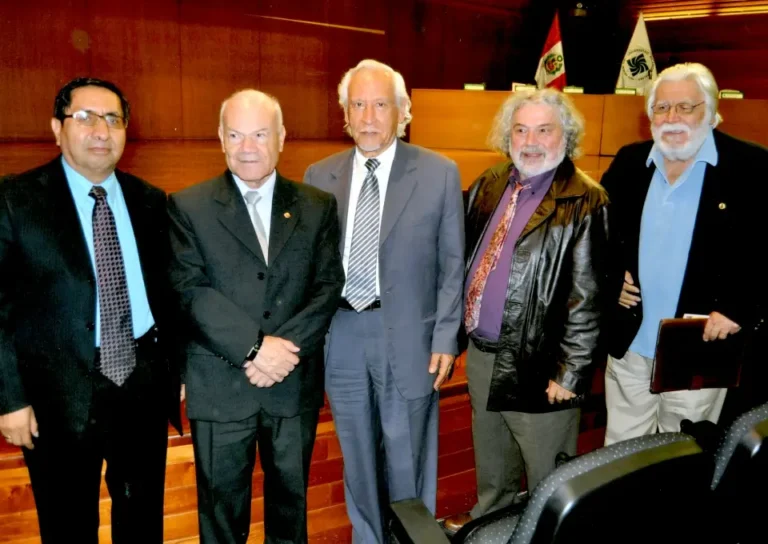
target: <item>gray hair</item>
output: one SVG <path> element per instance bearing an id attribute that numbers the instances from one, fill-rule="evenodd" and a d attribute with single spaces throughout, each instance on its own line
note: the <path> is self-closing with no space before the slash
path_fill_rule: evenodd
<path id="1" fill-rule="evenodd" d="M 649 119 L 653 119 L 653 113 L 652 109 L 655 103 L 658 86 L 663 82 L 689 80 L 696 83 L 704 97 L 710 120 L 713 120 L 713 128 L 717 126 L 723 119 L 718 110 L 719 92 L 717 84 L 713 75 L 709 69 L 700 63 L 682 63 L 667 68 L 660 73 L 657 79 L 653 82 L 646 101 L 646 111 Z"/>
<path id="2" fill-rule="evenodd" d="M 345 120 L 345 131 L 352 136 L 348 124 L 348 95 L 349 85 L 352 78 L 358 71 L 365 70 L 380 71 L 389 75 L 392 79 L 394 87 L 394 92 L 398 108 L 404 115 L 404 121 L 398 124 L 397 133 L 397 137 L 404 137 L 406 126 L 412 121 L 411 108 L 411 101 L 408 95 L 404 79 L 402 75 L 387 65 L 372 59 L 364 59 L 345 73 L 338 86 L 339 103 L 344 110 Z"/>
<path id="3" fill-rule="evenodd" d="M 565 153 L 572 161 L 581 155 L 580 144 L 584 134 L 585 121 L 582 115 L 567 95 L 555 89 L 547 88 L 533 91 L 521 91 L 513 92 L 506 100 L 497 113 L 488 137 L 488 145 L 493 150 L 510 157 L 511 131 L 515 113 L 527 104 L 545 104 L 554 108 L 558 114 L 563 131 L 563 136 L 565 140 Z"/>
<path id="4" fill-rule="evenodd" d="M 231 100 L 241 98 L 255 102 L 266 102 L 273 106 L 276 114 L 276 118 L 278 127 L 283 127 L 283 117 L 280 104 L 276 97 L 258 90 L 252 89 L 245 89 L 236 92 L 231 95 L 222 102 L 220 109 L 220 113 L 219 117 L 220 121 L 220 127 L 223 127 L 224 114 L 226 107 Z"/>

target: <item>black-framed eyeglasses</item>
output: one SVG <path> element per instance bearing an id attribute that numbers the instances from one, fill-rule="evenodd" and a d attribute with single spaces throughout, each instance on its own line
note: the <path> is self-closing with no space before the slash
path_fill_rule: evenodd
<path id="1" fill-rule="evenodd" d="M 127 123 L 123 117 L 113 113 L 109 113 L 102 115 L 89 110 L 79 110 L 69 114 L 62 115 L 65 118 L 71 118 L 81 125 L 91 127 L 96 125 L 100 118 L 104 120 L 108 128 L 112 129 L 121 130 L 127 128 Z"/>
<path id="2" fill-rule="evenodd" d="M 683 102 L 672 105 L 667 103 L 655 104 L 652 109 L 653 113 L 657 115 L 667 115 L 673 107 L 678 115 L 689 115 L 699 106 L 705 103 L 705 100 L 696 104 L 694 104 Z"/>

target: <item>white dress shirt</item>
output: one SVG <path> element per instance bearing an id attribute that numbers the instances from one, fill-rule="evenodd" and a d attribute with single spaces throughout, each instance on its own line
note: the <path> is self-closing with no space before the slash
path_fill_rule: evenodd
<path id="1" fill-rule="evenodd" d="M 254 189 L 250 187 L 236 175 L 232 173 L 233 178 L 237 186 L 240 191 L 247 208 L 248 206 L 244 196 L 248 191 L 257 191 L 262 198 L 256 204 L 256 210 L 264 227 L 267 240 L 269 240 L 270 234 L 272 205 L 274 190 L 276 182 L 276 170 L 273 170 L 266 182 L 258 189 Z"/>
<path id="2" fill-rule="evenodd" d="M 357 204 L 363 183 L 368 171 L 365 164 L 368 159 L 356 147 L 354 156 L 348 207 L 343 256 L 343 267 L 346 275 L 348 271 L 349 256 L 351 248 Z M 379 193 L 379 208 L 380 212 L 379 219 L 381 224 L 390 173 L 395 155 L 397 139 L 387 149 L 375 158 L 381 162 L 374 172 L 378 181 Z M 377 266 L 376 281 L 376 295 L 380 297 L 380 274 Z M 341 296 L 346 297 L 346 283 Z"/>

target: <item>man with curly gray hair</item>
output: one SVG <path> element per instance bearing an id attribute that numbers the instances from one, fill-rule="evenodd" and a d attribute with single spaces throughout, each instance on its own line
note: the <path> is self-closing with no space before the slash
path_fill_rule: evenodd
<path id="1" fill-rule="evenodd" d="M 343 110 L 348 134 L 354 139 L 355 147 L 336 154 L 308 167 L 304 181 L 337 196 L 342 236 L 340 248 L 346 277 L 342 303 L 333 319 L 326 345 L 326 387 L 345 463 L 344 479 L 347 510 L 353 527 L 353 543 L 388 543 L 383 514 L 389 502 L 419 497 L 434 514 L 436 503 L 438 416 L 438 390 L 449 373 L 458 350 L 457 336 L 461 318 L 464 247 L 462 195 L 456 163 L 434 152 L 400 140 L 412 115 L 403 77 L 391 67 L 368 58 L 345 73 L 339 86 L 339 102 Z"/>
<path id="2" fill-rule="evenodd" d="M 573 164 L 584 129 L 583 119 L 568 97 L 557 90 L 512 93 L 497 114 L 489 138 L 489 145 L 509 158 L 484 172 L 472 185 L 468 194 L 464 326 L 468 337 L 467 376 L 473 414 L 473 438 L 476 466 L 477 502 L 471 512 L 447 519 L 446 530 L 455 532 L 469 520 L 510 505 L 520 493 L 523 473 L 530 491 L 555 467 L 555 457 L 560 451 L 575 455 L 579 424 L 579 406 L 589 386 L 593 362 L 597 356 L 601 317 L 604 255 L 607 247 L 606 210 L 607 197 L 601 187 Z"/>

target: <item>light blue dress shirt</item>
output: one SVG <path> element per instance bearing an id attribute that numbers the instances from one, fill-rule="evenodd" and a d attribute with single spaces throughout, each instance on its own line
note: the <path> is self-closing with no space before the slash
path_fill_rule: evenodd
<path id="1" fill-rule="evenodd" d="M 107 202 L 115 218 L 116 228 L 122 252 L 131 307 L 134 337 L 138 338 L 144 335 L 155 323 L 149 305 L 132 224 L 120 185 L 114 172 L 100 185 L 107 193 Z M 94 278 L 98 278 L 96 267 L 93 237 L 93 211 L 96 201 L 88 195 L 94 184 L 73 169 L 62 156 L 62 163 L 69 187 L 75 203 L 83 233 L 88 249 L 94 273 Z M 97 286 L 95 317 L 95 346 L 100 346 L 100 306 Z"/>
<path id="2" fill-rule="evenodd" d="M 660 319 L 675 317 L 685 272 L 707 164 L 717 165 L 718 155 L 711 130 L 693 161 L 673 185 L 669 183 L 664 168 L 664 157 L 654 144 L 645 165 L 655 164 L 656 168 L 647 193 L 642 214 L 639 247 L 639 269 L 640 295 L 643 307 L 643 321 L 629 350 L 648 358 L 654 358 Z"/>

